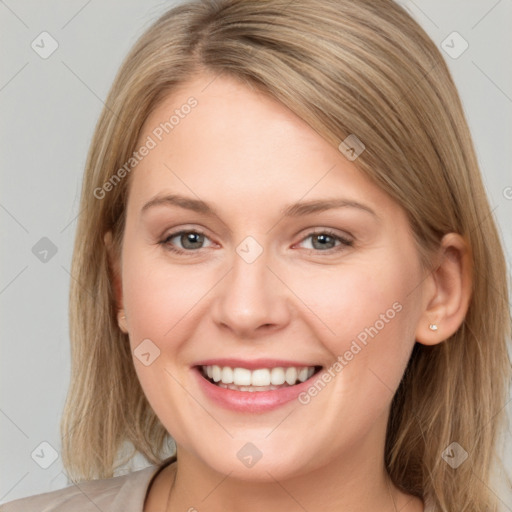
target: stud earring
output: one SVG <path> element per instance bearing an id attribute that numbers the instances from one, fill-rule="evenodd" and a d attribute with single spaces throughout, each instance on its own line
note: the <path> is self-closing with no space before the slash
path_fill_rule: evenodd
<path id="1" fill-rule="evenodd" d="M 433 331 L 437 331 L 438 329 L 438 328 L 437 324 L 430 324 L 429 327 L 429 329 Z"/>

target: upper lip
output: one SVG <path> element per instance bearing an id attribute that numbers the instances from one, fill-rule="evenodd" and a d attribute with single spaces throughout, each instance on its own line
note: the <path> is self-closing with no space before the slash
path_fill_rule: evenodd
<path id="1" fill-rule="evenodd" d="M 197 362 L 194 366 L 211 366 L 216 365 L 222 367 L 226 366 L 233 368 L 244 368 L 252 370 L 264 368 L 285 367 L 294 367 L 301 368 L 303 367 L 322 366 L 314 363 L 275 359 L 263 358 L 247 360 L 232 358 L 220 358 L 216 359 L 210 359 Z"/>

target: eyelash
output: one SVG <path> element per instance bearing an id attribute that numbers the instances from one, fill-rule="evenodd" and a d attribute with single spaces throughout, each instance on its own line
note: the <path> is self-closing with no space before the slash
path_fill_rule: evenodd
<path id="1" fill-rule="evenodd" d="M 326 250 L 306 249 L 306 250 L 318 253 L 326 253 L 331 254 L 334 252 L 338 252 L 348 247 L 352 247 L 354 243 L 353 241 L 343 237 L 328 229 L 323 229 L 317 231 L 311 232 L 300 241 L 300 243 L 311 237 L 319 235 L 327 235 L 332 238 L 341 242 L 341 244 L 337 246 Z M 163 246 L 168 251 L 179 254 L 194 253 L 200 252 L 203 248 L 187 250 L 178 249 L 170 244 L 169 240 L 183 234 L 189 234 L 191 233 L 204 236 L 208 238 L 203 232 L 195 230 L 182 230 L 170 234 L 158 243 Z"/>

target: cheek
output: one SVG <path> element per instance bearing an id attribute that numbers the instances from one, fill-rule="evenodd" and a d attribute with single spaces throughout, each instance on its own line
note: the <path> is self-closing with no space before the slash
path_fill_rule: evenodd
<path id="1" fill-rule="evenodd" d="M 129 328 L 129 337 L 133 355 L 135 369 L 144 392 L 153 409 L 167 426 L 169 418 L 164 415 L 180 409 L 183 392 L 174 377 L 181 381 L 184 375 L 176 374 L 176 368 L 182 367 L 182 346 L 190 336 L 194 324 L 188 321 L 198 310 L 194 308 L 206 291 L 200 284 L 197 273 L 193 269 L 193 265 L 185 266 L 171 265 L 159 247 L 152 248 L 127 238 L 123 250 L 123 301 Z M 174 428 L 179 425 L 180 419 L 173 416 Z M 142 356 L 145 352 L 150 354 L 145 365 Z"/>
<path id="2" fill-rule="evenodd" d="M 357 335 L 362 330 L 378 321 L 383 313 L 394 320 L 397 307 L 392 307 L 397 302 L 403 305 L 407 301 L 417 279 L 417 269 L 407 268 L 403 260 L 391 255 L 387 258 L 374 258 L 382 262 L 374 263 L 370 257 L 339 264 L 336 268 L 308 269 L 299 271 L 291 269 L 286 277 L 287 282 L 292 283 L 294 291 L 318 319 L 323 321 L 333 338 L 343 339 Z"/>
<path id="3" fill-rule="evenodd" d="M 417 292 L 413 292 L 419 282 L 420 268 L 413 253 L 408 261 L 403 253 L 389 250 L 365 261 L 360 260 L 340 265 L 335 271 L 302 273 L 300 278 L 288 276 L 296 284 L 293 288 L 308 307 L 316 326 L 315 335 L 329 351 L 334 360 L 340 363 L 334 371 L 343 374 L 344 390 L 364 389 L 369 393 L 372 387 L 378 395 L 378 387 L 386 395 L 398 386 L 414 343 L 414 332 L 419 313 Z M 354 386 L 346 385 L 353 381 Z"/>
<path id="4" fill-rule="evenodd" d="M 166 260 L 165 252 L 159 247 L 147 247 L 127 241 L 124 248 L 123 263 L 123 300 L 127 317 L 129 321 L 129 329 L 134 338 L 147 338 L 160 340 L 167 336 L 179 323 L 182 328 L 182 321 L 193 308 L 198 304 L 205 292 L 205 283 L 203 277 L 194 265 L 182 265 L 172 264 Z"/>

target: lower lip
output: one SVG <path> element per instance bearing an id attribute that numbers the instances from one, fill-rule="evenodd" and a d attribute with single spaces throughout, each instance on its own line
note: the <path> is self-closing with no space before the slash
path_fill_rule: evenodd
<path id="1" fill-rule="evenodd" d="M 247 392 L 249 391 L 239 391 L 223 388 L 212 383 L 203 376 L 201 368 L 195 366 L 192 370 L 196 375 L 201 389 L 208 398 L 222 407 L 240 412 L 258 413 L 272 410 L 295 399 L 311 385 L 311 379 L 316 378 L 318 373 L 314 374 L 311 378 L 304 382 L 291 386 L 284 387 L 276 390 Z"/>

